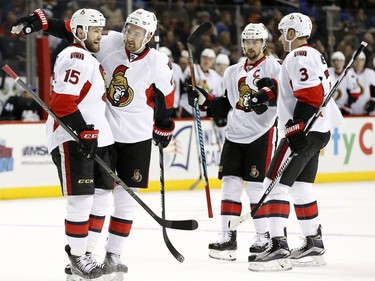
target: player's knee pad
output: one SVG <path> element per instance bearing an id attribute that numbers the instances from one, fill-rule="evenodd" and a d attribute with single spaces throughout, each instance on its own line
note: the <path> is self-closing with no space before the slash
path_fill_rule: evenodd
<path id="1" fill-rule="evenodd" d="M 222 180 L 222 190 L 221 188 L 222 196 L 222 200 L 229 200 L 237 202 L 241 202 L 241 197 L 243 186 L 243 182 L 242 178 L 234 176 L 224 176 Z"/>
<path id="2" fill-rule="evenodd" d="M 124 188 L 120 186 L 116 186 L 114 190 L 113 197 L 114 195 L 114 216 L 120 218 L 131 220 L 133 219 L 135 213 L 138 206 L 136 201 L 135 200 Z M 138 196 L 139 192 L 138 188 L 131 188 L 133 192 L 137 193 Z"/>
<path id="3" fill-rule="evenodd" d="M 109 209 L 112 205 L 113 198 L 112 194 L 112 190 L 108 190 L 97 188 L 95 190 L 94 198 L 94 202 L 92 208 L 91 214 L 99 216 L 105 216 L 108 212 Z"/>
<path id="4" fill-rule="evenodd" d="M 316 201 L 316 197 L 313 191 L 313 183 L 301 182 L 296 181 L 290 189 L 290 196 L 292 197 L 294 205 L 295 204 L 304 204 Z"/>
<path id="5" fill-rule="evenodd" d="M 94 199 L 93 200 L 93 195 L 78 195 L 76 196 L 68 196 L 67 199 L 67 203 L 66 208 L 67 212 L 66 219 L 70 221 L 87 221 L 89 218 L 90 213 L 92 208 Z"/>
<path id="6" fill-rule="evenodd" d="M 245 184 L 245 189 L 251 203 L 257 203 L 264 193 L 263 183 L 261 182 L 252 182 L 246 181 Z"/>

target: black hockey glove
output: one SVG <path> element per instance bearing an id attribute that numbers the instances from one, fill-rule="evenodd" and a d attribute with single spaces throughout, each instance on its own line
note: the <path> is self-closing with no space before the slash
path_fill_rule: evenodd
<path id="1" fill-rule="evenodd" d="M 255 111 L 257 114 L 261 114 L 265 112 L 268 108 L 267 106 L 275 106 L 276 104 L 278 91 L 277 88 L 277 81 L 273 79 L 268 77 L 266 77 L 259 79 L 256 83 L 257 88 L 258 86 L 259 91 L 251 97 L 250 101 L 250 105 L 251 109 Z"/>
<path id="2" fill-rule="evenodd" d="M 10 31 L 13 34 L 18 34 L 22 31 L 24 32 L 23 33 L 27 35 L 31 33 L 40 31 L 41 30 L 47 30 L 48 28 L 48 18 L 44 11 L 41 9 L 37 9 L 31 14 L 18 18 L 16 21 L 12 23 Z"/>
<path id="3" fill-rule="evenodd" d="M 159 147 L 159 144 L 164 148 L 168 146 L 172 138 L 175 125 L 173 120 L 169 118 L 169 119 L 166 120 L 160 123 L 159 124 L 156 120 L 153 127 L 153 140 L 155 145 Z"/>
<path id="4" fill-rule="evenodd" d="M 188 85 L 187 90 L 188 98 L 188 102 L 190 106 L 194 107 L 195 105 L 194 106 L 195 99 L 197 99 L 200 111 L 206 111 L 209 107 L 211 102 L 214 98 L 214 96 L 208 93 L 202 88 L 195 86 L 194 88 L 190 85 Z"/>
<path id="5" fill-rule="evenodd" d="M 373 111 L 374 111 L 375 107 L 375 98 L 371 97 L 369 101 L 366 103 L 365 108 L 365 109 L 368 114 Z"/>
<path id="6" fill-rule="evenodd" d="M 94 125 L 90 124 L 87 124 L 86 126 L 77 131 L 79 139 L 78 148 L 79 152 L 88 159 L 91 160 L 95 158 L 97 146 L 98 146 L 98 140 L 97 142 L 99 131 L 99 130 L 94 129 Z"/>
<path id="7" fill-rule="evenodd" d="M 308 145 L 308 142 L 306 134 L 304 131 L 304 123 L 302 119 L 291 120 L 291 119 L 286 123 L 285 136 L 287 139 L 290 148 L 292 152 L 296 152 L 297 153 L 303 149 Z"/>

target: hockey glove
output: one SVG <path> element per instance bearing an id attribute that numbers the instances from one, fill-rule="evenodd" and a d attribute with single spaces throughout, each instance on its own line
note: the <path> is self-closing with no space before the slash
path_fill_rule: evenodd
<path id="1" fill-rule="evenodd" d="M 23 30 L 24 34 L 28 35 L 28 34 L 42 30 L 47 30 L 48 28 L 48 18 L 44 11 L 41 9 L 36 9 L 32 14 L 25 16 L 21 17 L 14 22 L 12 23 L 10 31 L 13 34 L 18 34 Z"/>
<path id="2" fill-rule="evenodd" d="M 375 98 L 373 97 L 372 96 L 368 102 L 367 102 L 365 106 L 365 110 L 366 110 L 368 114 L 373 111 L 374 111 L 375 107 Z"/>
<path id="3" fill-rule="evenodd" d="M 174 121 L 172 119 L 168 119 L 164 121 L 163 120 L 162 124 L 155 121 L 153 128 L 153 140 L 155 145 L 159 147 L 159 144 L 164 148 L 168 146 L 172 138 L 174 129 L 175 127 Z"/>
<path id="4" fill-rule="evenodd" d="M 290 148 L 292 152 L 296 152 L 297 153 L 303 149 L 308 145 L 308 142 L 306 134 L 304 131 L 304 123 L 301 119 L 291 120 L 291 119 L 286 123 L 285 136 L 288 142 Z"/>
<path id="5" fill-rule="evenodd" d="M 196 86 L 193 88 L 190 84 L 187 88 L 188 100 L 189 105 L 193 107 L 195 107 L 195 99 L 197 99 L 200 111 L 206 111 L 209 107 L 211 102 L 214 98 L 214 96 L 208 93 L 202 88 Z"/>
<path id="6" fill-rule="evenodd" d="M 94 125 L 90 124 L 87 124 L 86 126 L 77 131 L 79 139 L 78 148 L 79 152 L 89 160 L 91 160 L 95 158 L 97 146 L 98 146 L 98 140 L 97 142 L 99 131 L 99 130 L 94 129 Z"/>
<path id="7" fill-rule="evenodd" d="M 253 111 L 255 111 L 255 113 L 259 115 L 265 112 L 268 108 L 268 106 L 274 106 L 276 105 L 277 95 L 277 83 L 274 79 L 267 77 L 264 78 L 262 78 L 256 82 L 256 86 L 258 87 L 259 91 L 251 97 L 250 102 L 250 106 Z"/>

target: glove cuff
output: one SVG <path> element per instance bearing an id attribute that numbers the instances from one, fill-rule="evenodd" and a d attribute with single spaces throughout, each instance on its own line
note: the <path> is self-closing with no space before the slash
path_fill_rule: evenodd
<path id="1" fill-rule="evenodd" d="M 37 9 L 33 12 L 35 16 L 37 16 L 38 19 L 41 25 L 42 30 L 47 30 L 49 26 L 48 22 L 48 18 L 44 11 L 43 10 L 39 8 L 40 9 Z"/>
<path id="2" fill-rule="evenodd" d="M 166 129 L 160 128 L 156 125 L 154 123 L 153 129 L 154 133 L 160 136 L 167 137 L 171 136 L 173 135 L 174 127 L 175 127 L 173 122 L 173 127 L 170 129 Z"/>
<path id="3" fill-rule="evenodd" d="M 287 122 L 285 132 L 285 136 L 287 137 L 293 134 L 304 130 L 304 124 L 303 120 L 299 119 L 295 120 L 291 120 L 291 119 Z"/>

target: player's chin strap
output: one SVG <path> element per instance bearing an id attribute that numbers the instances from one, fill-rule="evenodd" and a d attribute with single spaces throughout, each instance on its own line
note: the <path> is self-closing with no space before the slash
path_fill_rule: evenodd
<path id="1" fill-rule="evenodd" d="M 241 224 L 246 221 L 255 216 L 259 209 L 263 204 L 266 198 L 283 174 L 285 170 L 289 165 L 292 159 L 296 155 L 292 151 L 286 160 L 283 164 L 282 164 L 274 178 L 253 210 L 237 218 L 232 219 L 229 223 L 229 228 L 234 229 Z M 341 75 L 332 88 L 325 99 L 322 104 L 306 126 L 304 131 L 308 134 L 314 124 L 321 114 L 323 109 L 324 109 L 334 94 L 339 85 L 356 59 L 363 50 L 367 45 L 367 42 L 362 41 L 360 47 L 356 51 Z"/>

